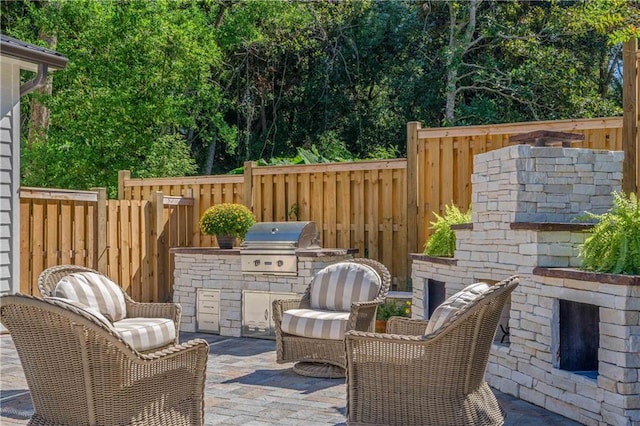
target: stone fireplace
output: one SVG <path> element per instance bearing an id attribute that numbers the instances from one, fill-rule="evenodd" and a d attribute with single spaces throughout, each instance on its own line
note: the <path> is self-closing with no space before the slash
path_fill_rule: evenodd
<path id="1" fill-rule="evenodd" d="M 578 247 L 588 235 L 589 226 L 573 221 L 585 211 L 604 214 L 612 205 L 611 191 L 620 190 L 623 153 L 588 149 L 516 145 L 477 155 L 474 160 L 472 224 L 456 226 L 456 251 L 453 259 L 433 258 L 417 254 L 412 255 L 413 317 L 427 318 L 434 304 L 476 281 L 494 282 L 515 274 L 520 275 L 520 285 L 513 293 L 496 335 L 487 372 L 490 386 L 588 425 L 640 425 L 640 277 L 589 273 L 573 269 L 579 265 Z M 444 285 L 444 294 L 437 288 Z"/>

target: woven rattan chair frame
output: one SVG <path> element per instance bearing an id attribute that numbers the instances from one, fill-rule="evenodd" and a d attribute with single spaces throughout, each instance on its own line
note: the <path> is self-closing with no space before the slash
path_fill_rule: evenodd
<path id="1" fill-rule="evenodd" d="M 309 285 L 301 298 L 278 300 L 273 301 L 273 315 L 276 338 L 276 359 L 277 363 L 298 362 L 316 362 L 334 365 L 343 368 L 347 367 L 343 340 L 332 340 L 302 337 L 288 334 L 282 331 L 281 326 L 283 313 L 289 309 L 310 309 L 310 295 L 311 285 Z M 353 303 L 351 307 L 347 330 L 373 331 L 374 327 L 377 306 L 385 301 L 390 286 L 391 278 L 388 270 L 383 264 L 371 259 L 357 258 L 346 261 L 368 265 L 373 268 L 381 278 L 382 282 L 379 292 L 375 299 L 365 302 Z"/>
<path id="2" fill-rule="evenodd" d="M 38 425 L 202 425 L 204 416 L 204 389 L 208 350 L 207 341 L 196 339 L 149 354 L 139 353 L 104 325 L 83 311 L 65 304 L 24 295 L 0 296 L 0 319 L 11 335 L 21 362 L 29 388 L 35 412 L 29 424 Z"/>
<path id="3" fill-rule="evenodd" d="M 175 333 L 176 337 L 172 344 L 178 344 L 181 315 L 181 306 L 176 303 L 142 303 L 134 301 L 125 291 L 121 289 L 126 305 L 127 317 L 134 318 L 167 318 L 173 320 L 175 327 Z M 42 296 L 52 296 L 56 285 L 62 278 L 73 273 L 80 272 L 91 272 L 104 275 L 97 271 L 87 267 L 75 265 L 60 265 L 45 269 L 40 275 L 38 279 L 38 287 Z"/>
<path id="4" fill-rule="evenodd" d="M 484 378 L 490 351 L 502 311 L 510 294 L 518 284 L 518 278 L 514 276 L 493 286 L 490 291 L 458 312 L 440 328 L 430 335 L 423 335 L 428 321 L 396 317 L 389 320 L 388 334 L 351 331 L 347 332 L 345 338 L 347 361 L 347 424 L 354 425 L 502 425 L 505 417 L 493 393 Z"/>

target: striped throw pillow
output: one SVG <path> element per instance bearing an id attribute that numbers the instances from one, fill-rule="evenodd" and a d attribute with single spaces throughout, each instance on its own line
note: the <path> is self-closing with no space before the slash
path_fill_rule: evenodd
<path id="1" fill-rule="evenodd" d="M 93 318 L 106 327 L 106 328 L 113 329 L 111 322 L 96 309 L 73 300 L 59 297 L 44 297 L 44 300 L 48 302 L 57 302 L 55 303 L 64 307 L 71 306 L 81 310 L 87 315 Z"/>
<path id="2" fill-rule="evenodd" d="M 349 311 L 352 303 L 373 300 L 377 295 L 382 284 L 381 278 L 373 268 L 367 265 L 350 262 L 340 262 L 324 268 L 315 275 L 311 284 L 310 301 L 312 309 L 323 309 L 337 311 Z"/>
<path id="3" fill-rule="evenodd" d="M 430 334 L 436 331 L 440 328 L 459 311 L 473 302 L 492 287 L 488 284 L 483 282 L 480 282 L 469 285 L 446 300 L 434 310 L 427 324 L 425 334 Z"/>
<path id="4" fill-rule="evenodd" d="M 56 286 L 53 292 L 53 296 L 74 300 L 94 308 L 113 322 L 118 321 L 126 317 L 126 302 L 122 291 L 119 286 L 103 275 L 91 272 L 80 272 L 68 275 L 61 279 Z"/>
<path id="5" fill-rule="evenodd" d="M 130 344 L 134 348 L 139 351 L 146 351 L 168 345 L 174 342 L 176 335 L 175 325 L 172 320 L 165 318 L 127 318 L 113 323 L 113 326 L 123 340 Z"/>

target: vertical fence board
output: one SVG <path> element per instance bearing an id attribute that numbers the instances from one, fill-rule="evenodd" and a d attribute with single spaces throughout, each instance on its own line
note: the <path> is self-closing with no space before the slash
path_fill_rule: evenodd
<path id="1" fill-rule="evenodd" d="M 382 256 L 380 259 L 383 264 L 392 266 L 394 257 L 393 246 L 394 235 L 393 230 L 393 187 L 393 170 L 382 170 L 380 173 L 380 181 L 381 179 L 379 198 L 379 205 L 381 228 L 381 242 L 380 249 Z"/>
<path id="2" fill-rule="evenodd" d="M 337 220 L 336 209 L 337 211 L 336 198 L 336 173 L 323 173 L 323 190 L 320 196 L 322 196 L 323 210 L 323 216 L 324 240 L 328 248 L 329 247 L 337 247 L 336 232 L 335 226 L 329 226 L 329 224 L 335 224 Z"/>
<path id="3" fill-rule="evenodd" d="M 301 174 L 299 180 L 300 184 L 300 188 L 298 202 L 299 220 L 311 220 L 310 193 L 311 184 L 310 183 L 310 174 Z"/>
<path id="4" fill-rule="evenodd" d="M 298 174 L 290 174 L 286 176 L 285 184 L 286 186 L 286 205 L 287 209 L 286 216 L 286 220 L 299 221 L 300 211 L 299 213 L 298 186 Z"/>
<path id="5" fill-rule="evenodd" d="M 120 257 L 119 261 L 120 267 L 120 286 L 129 294 L 131 294 L 131 261 L 130 257 L 131 243 L 130 233 L 131 219 L 130 215 L 131 203 L 129 200 L 119 200 L 119 209 L 120 213 L 119 218 L 120 231 L 119 240 L 119 251 Z"/>
<path id="6" fill-rule="evenodd" d="M 324 202 L 323 204 L 324 196 L 324 174 L 320 172 L 318 173 L 313 173 L 310 180 L 310 197 L 311 217 L 311 221 L 315 221 L 319 228 L 319 232 L 324 246 L 329 247 L 325 233 L 324 220 Z"/>
<path id="7" fill-rule="evenodd" d="M 141 276 L 140 301 L 149 302 L 152 300 L 152 287 L 154 284 L 152 272 L 153 270 L 152 265 L 154 261 L 154 251 L 153 247 L 154 241 L 154 236 L 152 231 L 153 225 L 153 219 L 152 204 L 148 199 L 141 203 L 142 209 L 142 217 L 145 219 L 141 221 L 140 228 L 141 239 L 146 243 L 142 245 L 140 253 L 142 265 L 141 266 Z"/>
<path id="8" fill-rule="evenodd" d="M 107 274 L 114 282 L 121 283 L 119 259 L 119 234 L 118 211 L 118 202 L 114 200 L 108 200 L 106 204 L 107 208 Z"/>
<path id="9" fill-rule="evenodd" d="M 72 245 L 71 241 L 73 236 L 72 233 L 72 223 L 74 219 L 71 213 L 72 211 L 72 206 L 70 201 L 64 200 L 60 202 L 60 214 L 59 218 L 60 222 L 60 236 L 59 240 L 60 244 L 59 248 L 60 256 L 60 262 L 63 264 L 67 264 L 71 263 L 72 251 Z"/>
<path id="10" fill-rule="evenodd" d="M 263 221 L 269 222 L 275 220 L 274 215 L 274 180 L 273 176 L 269 175 L 267 176 L 263 176 L 263 182 L 261 186 L 264 191 L 264 200 L 262 204 L 262 212 L 261 216 L 263 219 Z"/>
<path id="11" fill-rule="evenodd" d="M 73 207 L 74 222 L 73 223 L 73 240 L 74 254 L 73 259 L 70 263 L 87 266 L 86 255 L 87 255 L 85 242 L 87 235 L 87 230 L 86 223 L 88 219 L 88 215 L 85 208 L 87 206 L 76 202 Z"/>
<path id="12" fill-rule="evenodd" d="M 428 222 L 435 220 L 433 213 L 441 210 L 440 208 L 441 202 L 440 195 L 441 175 L 442 171 L 440 166 L 441 162 L 440 158 L 441 152 L 440 146 L 441 142 L 440 138 L 428 141 L 429 148 L 428 177 L 427 195 L 426 196 L 427 204 Z"/>
<path id="13" fill-rule="evenodd" d="M 366 249 L 368 253 L 367 257 L 375 259 L 379 259 L 379 248 L 378 244 L 379 236 L 379 189 L 378 170 L 370 170 L 368 176 L 369 177 L 367 194 L 368 194 L 366 209 L 368 213 L 367 222 L 367 229 L 368 227 Z"/>
<path id="14" fill-rule="evenodd" d="M 337 219 L 337 238 L 336 247 L 349 247 L 351 240 L 351 211 L 352 201 L 351 186 L 351 173 L 343 172 L 338 175 L 339 181 L 337 182 L 336 195 L 336 208 L 338 216 Z"/>
<path id="15" fill-rule="evenodd" d="M 45 230 L 46 234 L 45 238 L 46 244 L 46 265 L 47 267 L 59 264 L 58 263 L 59 246 L 58 243 L 58 232 L 59 220 L 58 203 L 57 199 L 47 203 L 46 212 L 46 226 Z"/>
<path id="16" fill-rule="evenodd" d="M 441 145 L 441 152 L 440 165 L 439 167 L 442 174 L 440 178 L 441 183 L 440 188 L 441 204 L 449 204 L 453 202 L 454 198 L 454 185 L 456 168 L 454 166 L 454 159 L 453 148 L 454 142 L 453 138 L 442 138 Z"/>
<path id="17" fill-rule="evenodd" d="M 275 208 L 274 215 L 276 221 L 283 221 L 287 220 L 286 214 L 287 210 L 286 194 L 285 181 L 285 174 L 280 174 L 275 177 L 274 181 L 275 203 Z"/>
<path id="18" fill-rule="evenodd" d="M 212 193 L 212 185 L 207 184 L 203 186 L 202 197 L 200 205 L 200 214 L 198 220 L 207 209 L 212 206 L 212 201 L 211 197 Z M 211 236 L 200 233 L 200 246 L 213 246 L 213 239 Z"/>
<path id="19" fill-rule="evenodd" d="M 45 202 L 42 200 L 33 200 L 33 214 L 32 243 L 32 251 L 33 279 L 37 279 L 37 274 L 44 270 L 44 242 L 45 234 L 44 230 L 45 222 Z"/>
<path id="20" fill-rule="evenodd" d="M 364 256 L 365 250 L 365 230 L 366 220 L 364 212 L 365 212 L 365 172 L 361 170 L 354 172 L 353 186 L 351 192 L 353 195 L 353 208 L 351 216 L 352 217 L 351 221 L 353 225 L 353 238 L 351 246 L 358 249 L 358 256 Z"/>
<path id="21" fill-rule="evenodd" d="M 429 155 L 428 144 L 418 142 L 416 138 L 416 143 L 418 146 L 416 150 L 419 158 L 416 162 L 417 169 L 415 173 L 418 180 L 417 185 L 417 194 L 418 204 L 415 212 L 416 216 L 417 232 L 420 237 L 427 232 L 429 224 L 428 225 L 429 215 L 424 213 L 429 211 L 428 200 L 428 183 L 427 172 L 429 169 Z M 411 248 L 419 251 L 422 238 L 416 238 L 416 246 Z"/>
<path id="22" fill-rule="evenodd" d="M 31 204 L 29 200 L 21 199 L 20 202 L 20 279 L 19 292 L 26 294 L 38 294 L 38 291 L 33 292 L 32 290 L 35 286 L 35 280 L 38 278 L 33 276 L 33 268 L 32 264 L 33 254 L 32 242 L 34 241 L 32 233 L 33 225 L 33 221 L 31 211 Z"/>
<path id="23" fill-rule="evenodd" d="M 408 258 L 407 247 L 406 242 L 408 238 L 407 217 L 407 210 L 403 207 L 407 205 L 407 191 L 398 190 L 398 188 L 402 188 L 406 186 L 406 171 L 399 169 L 393 170 L 393 190 L 392 194 L 393 200 L 393 222 L 396 235 L 393 242 L 393 263 L 390 270 L 394 272 L 393 276 L 396 278 L 396 283 L 401 290 L 406 289 L 407 282 Z M 410 231 L 415 233 L 415 230 Z"/>
<path id="24" fill-rule="evenodd" d="M 131 258 L 131 283 L 130 294 L 134 300 L 141 300 L 141 294 L 140 290 L 141 284 L 141 244 L 143 241 L 140 231 L 140 211 L 141 201 L 135 200 L 130 202 L 130 230 L 131 240 L 130 244 Z"/>

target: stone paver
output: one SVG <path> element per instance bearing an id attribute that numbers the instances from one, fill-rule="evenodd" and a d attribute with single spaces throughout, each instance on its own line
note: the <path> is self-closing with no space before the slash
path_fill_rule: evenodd
<path id="1" fill-rule="evenodd" d="M 345 387 L 343 379 L 319 379 L 300 376 L 292 372 L 290 364 L 279 365 L 275 361 L 275 341 L 245 338 L 232 338 L 206 334 L 182 333 L 182 341 L 195 337 L 205 338 L 211 344 L 207 372 L 205 395 L 205 425 L 248 425 L 255 426 L 278 425 L 345 425 Z M 11 337 L 7 334 L 0 336 L 0 425 L 26 425 L 33 411 L 27 385 Z M 577 423 L 515 398 L 496 392 L 502 406 L 507 413 L 506 425 L 531 426 L 551 425 L 564 426 L 579 425 Z"/>

